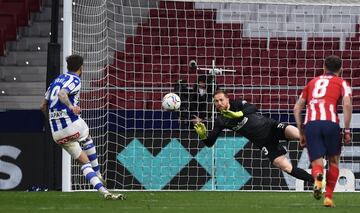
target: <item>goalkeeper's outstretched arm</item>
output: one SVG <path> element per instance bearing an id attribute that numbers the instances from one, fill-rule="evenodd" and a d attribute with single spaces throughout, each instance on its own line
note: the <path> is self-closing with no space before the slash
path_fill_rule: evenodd
<path id="1" fill-rule="evenodd" d="M 224 128 L 222 128 L 218 126 L 216 126 L 216 122 L 213 129 L 214 130 L 211 130 L 208 134 L 207 138 L 203 140 L 202 140 L 207 147 L 210 147 L 214 145 L 219 135 L 223 129 Z"/>
<path id="2" fill-rule="evenodd" d="M 234 104 L 235 108 L 239 109 L 235 111 L 231 111 L 230 109 L 224 110 L 221 111 L 221 113 L 225 118 L 232 119 L 242 119 L 242 117 L 252 114 L 257 112 L 257 109 L 255 105 L 248 103 L 245 101 L 236 100 L 231 103 Z"/>
<path id="3" fill-rule="evenodd" d="M 214 128 L 208 134 L 206 126 L 200 121 L 202 120 L 195 119 L 196 121 L 194 128 L 196 132 L 199 136 L 199 138 L 203 141 L 205 145 L 209 147 L 213 146 L 216 141 L 216 140 L 223 129 L 219 122 L 215 122 Z"/>

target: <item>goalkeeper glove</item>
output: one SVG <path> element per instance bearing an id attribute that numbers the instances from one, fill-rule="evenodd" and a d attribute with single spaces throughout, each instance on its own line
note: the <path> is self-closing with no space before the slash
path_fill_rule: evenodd
<path id="1" fill-rule="evenodd" d="M 196 132 L 199 136 L 199 137 L 201 140 L 205 140 L 207 137 L 207 130 L 204 124 L 200 122 L 198 124 L 197 122 L 194 126 L 194 128 Z"/>
<path id="2" fill-rule="evenodd" d="M 343 140 L 345 144 L 349 144 L 351 140 L 351 134 L 350 129 L 344 129 L 343 136 Z"/>
<path id="3" fill-rule="evenodd" d="M 221 113 L 225 118 L 234 119 L 243 117 L 243 112 L 241 111 L 234 112 L 229 110 L 223 110 Z"/>

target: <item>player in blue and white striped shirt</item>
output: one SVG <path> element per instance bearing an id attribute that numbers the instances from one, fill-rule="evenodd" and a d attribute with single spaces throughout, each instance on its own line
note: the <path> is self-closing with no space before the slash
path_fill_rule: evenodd
<path id="1" fill-rule="evenodd" d="M 120 194 L 113 194 L 108 191 L 104 185 L 105 182 L 101 175 L 95 147 L 89 133 L 89 129 L 86 123 L 80 116 L 81 110 L 78 105 L 79 95 L 81 84 L 80 78 L 82 73 L 83 63 L 83 58 L 78 55 L 71 55 L 66 58 L 67 63 L 68 73 L 59 75 L 49 86 L 41 105 L 41 109 L 49 118 L 53 139 L 75 159 L 80 163 L 83 174 L 86 178 L 94 187 L 96 189 L 103 194 L 106 199 L 125 199 L 124 195 Z M 82 149 L 80 146 L 82 143 Z"/>

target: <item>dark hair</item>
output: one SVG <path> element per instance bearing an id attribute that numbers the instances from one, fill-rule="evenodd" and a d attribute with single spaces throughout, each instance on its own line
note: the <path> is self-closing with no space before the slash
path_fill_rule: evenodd
<path id="1" fill-rule="evenodd" d="M 207 83 L 206 79 L 207 81 L 207 77 L 204 75 L 202 75 L 198 77 L 197 82 L 199 83 L 201 81 L 205 83 Z"/>
<path id="2" fill-rule="evenodd" d="M 225 94 L 224 95 L 227 99 L 228 97 L 229 99 L 228 94 L 225 90 L 218 89 L 220 90 L 216 90 L 214 93 L 213 97 L 215 97 L 215 95 L 223 93 L 221 94 Z"/>
<path id="3" fill-rule="evenodd" d="M 185 80 L 180 79 L 176 81 L 173 87 L 174 87 L 174 91 L 175 93 L 188 92 L 188 85 L 186 80 Z"/>
<path id="4" fill-rule="evenodd" d="M 340 71 L 342 65 L 342 61 L 341 60 L 338 56 L 332 55 L 327 57 L 326 58 L 324 64 L 326 70 L 332 72 L 332 73 L 336 73 Z"/>
<path id="5" fill-rule="evenodd" d="M 75 72 L 80 69 L 80 68 L 83 64 L 83 57 L 82 57 L 79 55 L 74 54 L 72 55 L 71 55 L 66 58 L 67 66 L 68 71 L 73 72 Z"/>

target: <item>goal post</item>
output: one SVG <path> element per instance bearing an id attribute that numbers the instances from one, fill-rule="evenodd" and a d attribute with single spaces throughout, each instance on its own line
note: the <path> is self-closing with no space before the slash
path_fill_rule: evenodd
<path id="1" fill-rule="evenodd" d="M 70 1 L 64 1 L 63 6 L 63 54 L 62 58 L 63 64 L 62 63 L 63 71 L 64 73 L 67 66 L 66 61 L 66 57 L 72 53 L 72 2 Z M 62 191 L 67 192 L 71 191 L 72 190 L 71 183 L 72 185 L 71 176 L 71 158 L 69 154 L 64 150 L 62 150 Z"/>
<path id="2" fill-rule="evenodd" d="M 141 0 L 74 0 L 72 4 L 64 3 L 64 42 L 64 56 L 71 53 L 83 55 L 85 60 L 80 103 L 83 110 L 82 115 L 88 124 L 98 152 L 102 173 L 107 180 L 109 189 L 118 190 L 267 190 L 294 191 L 299 189 L 295 179 L 270 164 L 261 151 L 245 138 L 230 131 L 223 131 L 213 148 L 208 148 L 201 142 L 192 127 L 190 119 L 192 115 L 201 116 L 210 130 L 217 115 L 212 105 L 211 92 L 216 88 L 226 89 L 231 98 L 241 98 L 256 105 L 260 113 L 282 122 L 294 124 L 293 107 L 302 89 L 310 79 L 323 73 L 323 63 L 326 56 L 337 55 L 343 59 L 342 77 L 350 83 L 353 89 L 354 114 L 351 127 L 353 135 L 352 143 L 343 147 L 340 167 L 353 173 L 354 191 L 360 191 L 360 136 L 359 132 L 360 122 L 360 5 L 359 1 L 321 0 L 271 0 L 256 1 L 234 0 L 190 0 L 167 1 Z M 64 174 L 63 191 L 91 189 L 75 162 L 64 158 L 63 163 Z M 297 141 L 283 142 L 293 165 L 305 169 L 310 168 L 307 152 L 300 148 Z M 161 109 L 161 98 L 168 92 L 177 92 L 183 101 L 180 111 L 168 112 Z M 191 60 L 196 62 L 196 68 L 192 66 Z M 301 186 L 306 190 L 310 188 Z"/>

